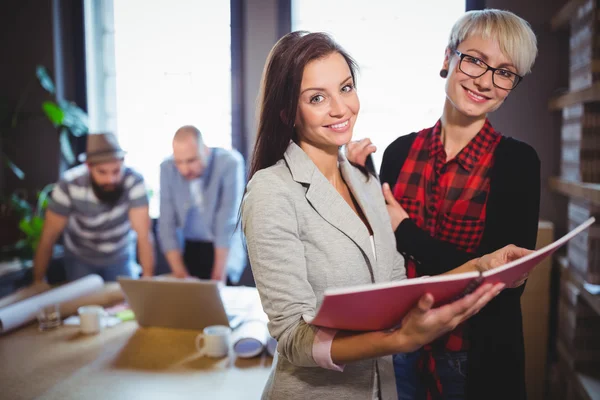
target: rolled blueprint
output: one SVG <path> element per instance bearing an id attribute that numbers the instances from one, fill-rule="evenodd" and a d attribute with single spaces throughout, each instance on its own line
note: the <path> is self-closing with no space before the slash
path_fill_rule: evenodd
<path id="1" fill-rule="evenodd" d="M 97 275 L 89 275 L 80 279 L 52 289 L 45 292 L 12 304 L 0 309 L 0 333 L 4 333 L 16 328 L 36 319 L 36 315 L 41 308 L 74 300 L 83 296 L 89 295 L 102 289 L 104 285 L 103 279 Z"/>
<path id="2" fill-rule="evenodd" d="M 0 298 L 0 309 L 10 305 L 24 300 L 32 297 L 39 294 L 47 291 L 51 289 L 50 285 L 45 282 L 41 282 L 23 288 L 18 290 L 14 293 L 4 297 Z"/>
<path id="3" fill-rule="evenodd" d="M 260 355 L 266 347 L 269 336 L 266 323 L 261 320 L 250 320 L 241 324 L 241 326 L 233 332 L 232 343 L 233 341 L 233 350 L 238 357 L 245 358 L 250 358 Z"/>

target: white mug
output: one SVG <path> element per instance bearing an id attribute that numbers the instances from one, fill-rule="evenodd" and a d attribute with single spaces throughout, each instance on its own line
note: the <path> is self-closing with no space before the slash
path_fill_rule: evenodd
<path id="1" fill-rule="evenodd" d="M 107 314 L 103 308 L 103 307 L 95 305 L 91 305 L 89 306 L 83 306 L 78 308 L 78 312 L 80 320 L 80 329 L 82 333 L 87 334 L 94 334 L 98 333 L 102 330 L 103 326 L 103 319 Z"/>
<path id="2" fill-rule="evenodd" d="M 196 347 L 200 353 L 200 355 L 214 358 L 218 358 L 227 356 L 230 348 L 231 334 L 232 331 L 230 327 L 222 325 L 215 325 L 204 328 L 203 332 L 196 337 Z"/>

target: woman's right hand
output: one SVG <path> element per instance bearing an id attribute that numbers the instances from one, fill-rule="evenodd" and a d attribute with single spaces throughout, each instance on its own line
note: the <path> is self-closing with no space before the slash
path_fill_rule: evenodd
<path id="1" fill-rule="evenodd" d="M 458 325 L 478 312 L 504 288 L 504 283 L 495 285 L 487 284 L 483 285 L 473 292 L 456 301 L 437 308 L 433 309 L 434 299 L 431 294 L 424 295 L 417 304 L 404 318 L 400 327 L 395 333 L 398 339 L 399 347 L 404 352 L 414 351 L 426 344 L 430 343 L 447 332 L 452 331 Z"/>

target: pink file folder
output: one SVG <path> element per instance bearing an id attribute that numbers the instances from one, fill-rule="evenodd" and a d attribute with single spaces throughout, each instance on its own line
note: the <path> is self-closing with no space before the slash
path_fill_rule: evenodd
<path id="1" fill-rule="evenodd" d="M 520 259 L 481 274 L 476 272 L 410 279 L 395 282 L 329 289 L 325 293 L 323 301 L 315 317 L 307 321 L 313 325 L 337 329 L 356 331 L 370 331 L 388 329 L 398 325 L 407 312 L 412 308 L 425 293 L 431 293 L 434 297 L 436 307 L 445 304 L 473 290 L 481 283 L 505 283 L 508 287 L 517 282 L 541 261 L 552 254 L 569 240 L 592 225 L 596 221 L 593 217 L 588 220 L 558 240 Z"/>

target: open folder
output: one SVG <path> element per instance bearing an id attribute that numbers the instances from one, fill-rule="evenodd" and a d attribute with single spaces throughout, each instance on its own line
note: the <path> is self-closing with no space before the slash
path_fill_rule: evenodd
<path id="1" fill-rule="evenodd" d="M 434 296 L 436 307 L 450 302 L 472 291 L 479 285 L 487 283 L 505 283 L 508 287 L 519 281 L 539 263 L 575 236 L 591 226 L 596 220 L 592 217 L 564 236 L 552 243 L 526 256 L 505 265 L 483 273 L 475 272 L 411 279 L 387 283 L 363 285 L 343 288 L 326 289 L 323 301 L 314 318 L 303 317 L 309 323 L 317 326 L 354 331 L 369 331 L 389 329 L 398 325 L 407 312 L 413 308 L 424 294 L 429 293 Z"/>

